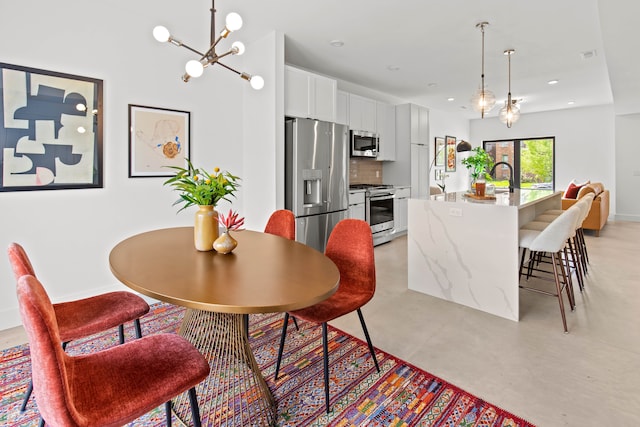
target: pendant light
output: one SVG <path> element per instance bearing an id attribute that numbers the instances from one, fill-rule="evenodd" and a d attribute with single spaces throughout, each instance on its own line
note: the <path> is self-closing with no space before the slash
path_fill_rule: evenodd
<path id="1" fill-rule="evenodd" d="M 508 97 L 505 102 L 505 106 L 500 110 L 499 115 L 499 119 L 501 122 L 506 124 L 508 128 L 511 128 L 512 124 L 518 120 L 520 116 L 520 111 L 517 105 L 517 100 L 512 100 L 511 91 L 511 70 L 510 61 L 511 55 L 515 53 L 515 49 L 509 49 L 504 51 L 504 54 L 508 56 Z"/>
<path id="2" fill-rule="evenodd" d="M 475 28 L 480 28 L 482 35 L 482 60 L 481 81 L 481 85 L 477 92 L 471 98 L 472 105 L 475 110 L 481 113 L 481 118 L 492 109 L 496 102 L 495 95 L 490 91 L 486 89 L 484 79 L 485 76 L 484 71 L 484 28 L 490 24 L 485 21 L 477 24 Z"/>
<path id="3" fill-rule="evenodd" d="M 198 55 L 199 59 L 193 59 L 187 62 L 185 66 L 185 73 L 181 79 L 186 83 L 192 78 L 200 77 L 203 73 L 205 68 L 216 64 L 235 73 L 244 80 L 248 81 L 254 90 L 260 90 L 264 85 L 264 79 L 260 76 L 249 74 L 245 72 L 241 72 L 219 61 L 229 55 L 242 55 L 245 50 L 244 44 L 238 41 L 234 42 L 229 50 L 224 53 L 218 54 L 216 48 L 219 42 L 224 39 L 232 32 L 240 29 L 243 24 L 241 16 L 236 13 L 231 13 L 227 15 L 224 28 L 216 38 L 215 25 L 215 0 L 212 0 L 210 32 L 210 47 L 204 53 L 193 48 L 172 36 L 167 28 L 163 26 L 156 26 L 153 30 L 153 35 L 156 40 L 160 42 L 167 42 L 176 46 L 185 48 Z"/>

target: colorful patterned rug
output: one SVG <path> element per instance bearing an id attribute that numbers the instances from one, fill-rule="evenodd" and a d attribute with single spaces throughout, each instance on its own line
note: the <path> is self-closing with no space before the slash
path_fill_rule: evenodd
<path id="1" fill-rule="evenodd" d="M 331 413 L 326 415 L 323 387 L 321 328 L 299 321 L 300 330 L 289 327 L 279 381 L 274 382 L 273 377 L 283 316 L 279 314 L 251 315 L 251 347 L 278 405 L 278 426 L 384 426 L 403 427 L 407 426 L 521 427 L 533 425 L 509 413 L 385 352 L 376 351 L 381 372 L 376 371 L 365 343 L 338 329 L 329 327 Z M 0 352 L 0 425 L 11 427 L 36 426 L 38 422 L 37 408 L 33 396 L 24 414 L 18 412 L 29 380 L 30 364 L 28 345 L 21 345 Z M 185 309 L 167 304 L 154 304 L 149 314 L 142 319 L 143 334 L 176 331 Z M 67 352 L 77 354 L 116 345 L 118 333 L 114 330 L 69 344 Z M 134 422 L 129 426 L 164 426 L 164 408 L 159 407 Z M 126 331 L 129 339 L 134 334 L 131 328 Z"/>

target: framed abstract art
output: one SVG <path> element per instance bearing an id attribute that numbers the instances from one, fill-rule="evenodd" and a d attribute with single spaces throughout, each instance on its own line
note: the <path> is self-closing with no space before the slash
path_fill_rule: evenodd
<path id="1" fill-rule="evenodd" d="M 457 155 L 456 148 L 456 138 L 453 136 L 445 136 L 445 145 L 446 149 L 445 164 L 445 172 L 452 172 L 456 170 Z"/>
<path id="2" fill-rule="evenodd" d="M 103 187 L 103 80 L 14 65 L 0 62 L 0 170 L 0 191 L 96 188 Z"/>

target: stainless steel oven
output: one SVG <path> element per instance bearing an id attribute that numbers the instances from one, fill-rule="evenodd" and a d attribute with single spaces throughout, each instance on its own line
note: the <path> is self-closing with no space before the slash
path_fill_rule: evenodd
<path id="1" fill-rule="evenodd" d="M 391 233 L 394 227 L 394 203 L 395 191 L 393 187 L 372 187 L 367 190 L 365 197 L 365 212 L 367 221 L 371 227 L 374 245 L 378 245 L 389 241 L 393 238 Z"/>

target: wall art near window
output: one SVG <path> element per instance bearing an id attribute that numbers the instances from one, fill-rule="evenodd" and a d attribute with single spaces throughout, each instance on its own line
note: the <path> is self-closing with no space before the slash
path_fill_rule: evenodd
<path id="1" fill-rule="evenodd" d="M 189 156 L 190 142 L 190 112 L 129 104 L 129 177 L 158 177 L 173 176 L 176 172 L 168 166 L 186 167 L 186 160 Z"/>
<path id="2" fill-rule="evenodd" d="M 0 191 L 94 188 L 103 187 L 103 84 L 102 80 L 8 64 L 0 62 Z"/>
<path id="3" fill-rule="evenodd" d="M 445 136 L 446 151 L 445 166 L 445 172 L 452 172 L 456 170 L 457 153 L 456 150 L 456 138 L 452 136 Z"/>
<path id="4" fill-rule="evenodd" d="M 435 157 L 435 166 L 445 166 L 445 139 L 441 137 L 435 137 L 435 145 L 434 149 Z"/>

